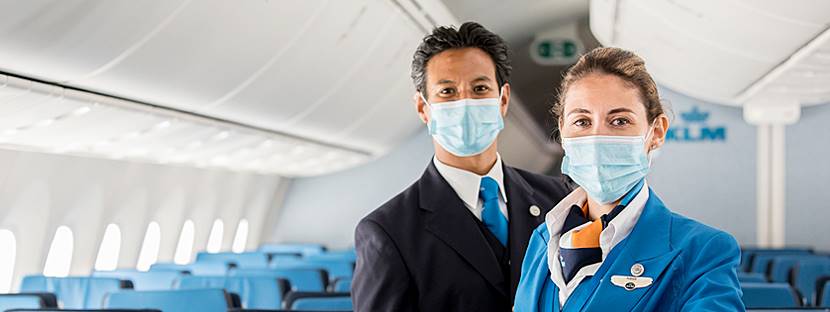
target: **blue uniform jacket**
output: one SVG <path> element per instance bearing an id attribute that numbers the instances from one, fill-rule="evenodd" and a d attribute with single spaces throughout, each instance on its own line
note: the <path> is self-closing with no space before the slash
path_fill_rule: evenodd
<path id="1" fill-rule="evenodd" d="M 745 311 L 736 271 L 739 262 L 740 252 L 737 242 L 731 235 L 669 211 L 658 197 L 649 188 L 649 198 L 637 223 L 628 237 L 617 245 L 622 250 L 612 250 L 617 255 L 612 263 L 605 262 L 602 266 L 610 266 L 604 275 L 590 278 L 601 278 L 595 289 L 579 291 L 579 287 L 590 287 L 589 279 L 583 280 L 561 310 L 556 286 L 551 282 L 548 264 L 548 247 L 550 236 L 546 223 L 539 226 L 532 234 L 522 268 L 522 273 L 515 298 L 514 311 L 536 311 Z M 645 269 L 642 276 L 655 279 L 650 286 L 629 291 L 611 283 L 611 275 L 631 276 L 631 267 L 636 263 L 642 264 Z"/>

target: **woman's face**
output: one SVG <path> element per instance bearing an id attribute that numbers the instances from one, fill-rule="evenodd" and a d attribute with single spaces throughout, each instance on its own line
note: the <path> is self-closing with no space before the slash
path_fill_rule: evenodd
<path id="1" fill-rule="evenodd" d="M 642 100 L 638 89 L 628 84 L 622 79 L 614 75 L 595 73 L 586 76 L 573 83 L 567 91 L 563 106 L 562 116 L 560 122 L 560 133 L 563 138 L 572 138 L 597 135 L 610 136 L 643 136 L 648 134 L 646 145 L 647 151 L 658 148 L 663 144 L 668 123 L 668 118 L 664 115 L 659 116 L 651 126 L 648 121 L 646 108 Z"/>

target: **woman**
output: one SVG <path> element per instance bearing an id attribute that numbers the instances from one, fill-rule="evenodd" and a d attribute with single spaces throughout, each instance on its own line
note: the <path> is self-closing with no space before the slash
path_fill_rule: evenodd
<path id="1" fill-rule="evenodd" d="M 631 52 L 616 48 L 598 48 L 584 55 L 564 76 L 558 101 L 552 109 L 565 153 L 561 170 L 579 186 L 546 215 L 546 221 L 535 230 L 529 243 L 515 300 L 515 311 L 740 311 L 744 309 L 736 273 L 740 252 L 737 243 L 731 235 L 671 212 L 648 186 L 645 180 L 653 156 L 664 142 L 669 123 L 660 101 L 655 83 L 645 68 L 643 60 Z"/>

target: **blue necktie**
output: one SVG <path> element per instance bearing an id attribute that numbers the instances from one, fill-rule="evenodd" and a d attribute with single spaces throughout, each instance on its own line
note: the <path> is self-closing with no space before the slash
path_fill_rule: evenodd
<path id="1" fill-rule="evenodd" d="M 507 246 L 508 230 L 508 221 L 505 216 L 501 213 L 499 205 L 499 187 L 497 181 L 489 177 L 483 177 L 481 180 L 479 197 L 483 200 L 482 223 L 496 236 L 503 246 Z"/>

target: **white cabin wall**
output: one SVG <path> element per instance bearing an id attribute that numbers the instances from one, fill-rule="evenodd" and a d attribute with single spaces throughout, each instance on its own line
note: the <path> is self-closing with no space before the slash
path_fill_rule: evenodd
<path id="1" fill-rule="evenodd" d="M 432 140 L 425 130 L 418 132 L 400 146 L 385 156 L 361 166 L 325 176 L 294 179 L 288 187 L 282 211 L 276 219 L 276 224 L 268 237 L 268 242 L 298 242 L 323 243 L 332 248 L 344 248 L 353 246 L 354 229 L 359 220 L 410 185 L 420 177 L 433 155 Z"/>
<path id="2" fill-rule="evenodd" d="M 194 220 L 196 227 L 196 236 L 193 253 L 204 250 L 210 228 L 217 216 L 224 220 L 223 248 L 228 251 L 239 219 L 246 218 L 251 224 L 247 248 L 255 248 L 261 232 L 261 221 L 269 210 L 278 209 L 280 183 L 287 180 L 275 176 L 235 173 L 230 171 L 161 165 L 4 150 L 0 150 L 0 221 L 0 228 L 12 230 L 16 238 L 17 248 L 14 289 L 18 288 L 20 279 L 27 274 L 40 274 L 56 228 L 61 225 L 68 225 L 74 233 L 74 248 L 70 275 L 87 274 L 92 270 L 105 227 L 110 223 L 116 223 L 122 231 L 122 242 L 118 267 L 135 267 L 147 225 L 153 219 L 161 224 L 161 246 L 158 261 L 172 261 L 182 224 L 188 218 Z"/>
<path id="3" fill-rule="evenodd" d="M 650 185 L 667 206 L 673 211 L 729 232 L 743 245 L 755 244 L 756 192 L 756 127 L 744 122 L 742 108 L 719 105 L 690 97 L 666 88 L 660 88 L 660 95 L 671 110 L 671 127 L 676 129 L 688 126 L 693 137 L 697 135 L 700 127 L 726 127 L 726 141 L 668 141 L 661 150 L 659 156 L 654 160 L 648 180 Z M 682 114 L 689 112 L 695 105 L 701 111 L 709 114 L 707 120 L 701 123 L 688 122 L 682 118 Z"/>
<path id="4" fill-rule="evenodd" d="M 792 245 L 809 246 L 825 251 L 830 251 L 830 226 L 828 222 L 830 218 L 830 160 L 830 107 L 830 103 L 822 105 L 803 107 L 800 122 L 785 127 L 786 135 L 786 191 L 785 242 Z"/>

